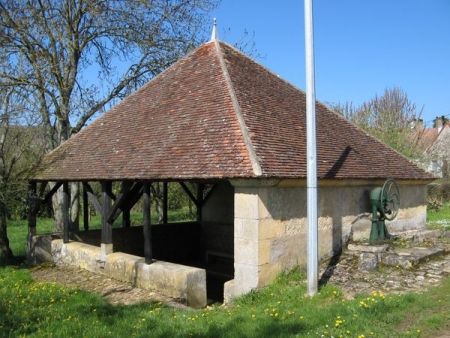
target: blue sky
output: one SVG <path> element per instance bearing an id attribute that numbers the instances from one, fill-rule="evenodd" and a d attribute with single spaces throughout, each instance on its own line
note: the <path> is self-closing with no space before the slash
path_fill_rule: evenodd
<path id="1" fill-rule="evenodd" d="M 324 103 L 340 103 L 351 102 L 359 104 L 384 93 L 385 88 L 400 87 L 419 108 L 424 108 L 422 118 L 429 123 L 437 116 L 450 116 L 450 0 L 313 0 L 314 18 L 315 70 L 316 98 Z M 233 44 L 242 37 L 245 30 L 255 34 L 256 51 L 262 56 L 257 61 L 301 89 L 305 90 L 304 0 L 222 0 L 219 8 L 210 15 L 217 18 L 218 31 L 220 40 Z"/>

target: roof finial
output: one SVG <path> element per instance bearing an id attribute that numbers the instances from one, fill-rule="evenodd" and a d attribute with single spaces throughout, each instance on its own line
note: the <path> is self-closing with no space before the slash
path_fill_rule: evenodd
<path id="1" fill-rule="evenodd" d="M 212 29 L 211 40 L 209 41 L 217 41 L 218 39 L 217 29 L 216 26 L 217 26 L 216 22 L 216 18 L 214 18 L 213 31 Z"/>

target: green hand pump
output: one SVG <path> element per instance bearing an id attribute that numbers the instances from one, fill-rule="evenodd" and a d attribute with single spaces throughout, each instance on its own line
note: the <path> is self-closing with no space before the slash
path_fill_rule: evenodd
<path id="1" fill-rule="evenodd" d="M 378 187 L 372 190 L 370 194 L 370 200 L 372 207 L 372 225 L 369 242 L 372 243 L 382 242 L 386 239 L 385 226 L 385 220 L 391 221 L 397 216 L 400 205 L 400 193 L 396 182 L 393 178 L 388 178 L 382 187 Z"/>

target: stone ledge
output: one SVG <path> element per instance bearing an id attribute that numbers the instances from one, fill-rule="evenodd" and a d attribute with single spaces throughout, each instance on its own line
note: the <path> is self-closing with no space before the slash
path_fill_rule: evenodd
<path id="1" fill-rule="evenodd" d="M 206 271 L 202 269 L 160 261 L 154 261 L 151 265 L 146 264 L 143 257 L 136 256 L 118 252 L 106 255 L 106 260 L 99 260 L 100 254 L 100 248 L 80 242 L 72 242 L 64 244 L 62 240 L 52 240 L 52 254 L 55 264 L 60 265 L 72 265 L 105 275 L 112 278 L 129 283 L 134 286 L 149 290 L 154 290 L 166 296 L 172 297 L 193 308 L 202 308 L 207 305 L 206 286 Z"/>
<path id="2" fill-rule="evenodd" d="M 396 249 L 393 253 L 381 255 L 381 262 L 386 265 L 394 266 L 398 266 L 404 268 L 410 268 L 419 264 L 424 261 L 444 254 L 444 249 L 440 248 L 413 247 L 412 248 L 402 249 Z"/>

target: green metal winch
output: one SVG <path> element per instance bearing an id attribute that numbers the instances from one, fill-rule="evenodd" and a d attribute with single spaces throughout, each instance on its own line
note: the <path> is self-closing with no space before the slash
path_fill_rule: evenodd
<path id="1" fill-rule="evenodd" d="M 370 200 L 372 208 L 372 225 L 369 242 L 372 243 L 382 242 L 386 239 L 385 220 L 393 220 L 397 215 L 400 205 L 400 193 L 396 182 L 393 178 L 388 178 L 382 187 L 378 187 L 372 190 L 370 194 Z"/>

